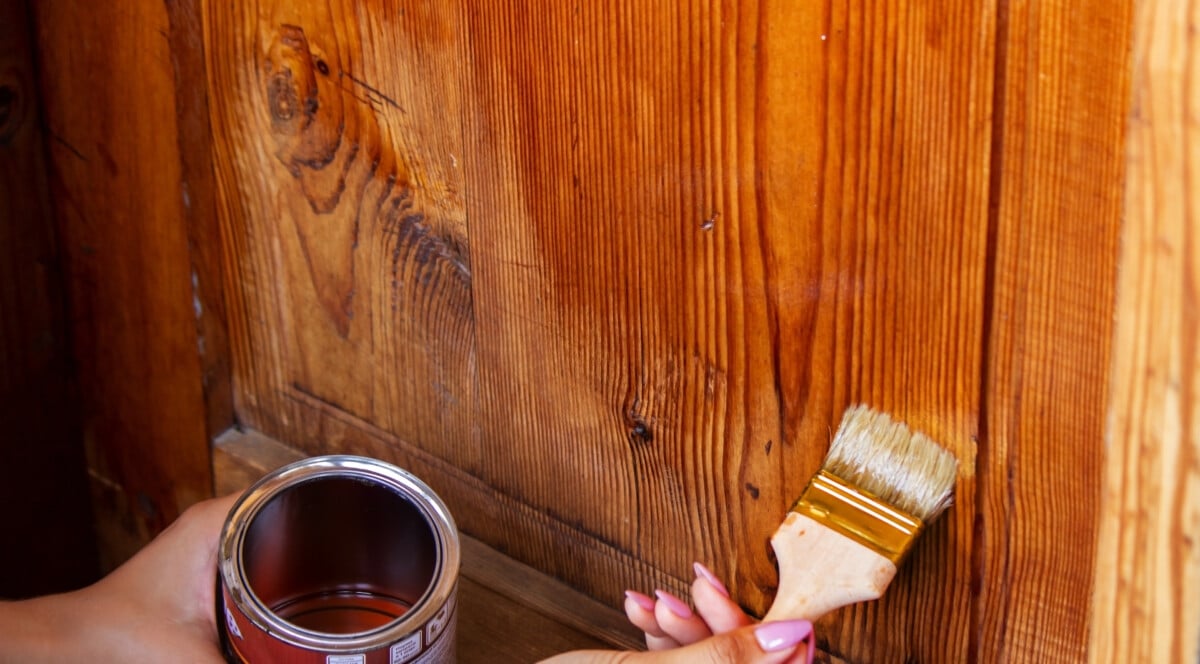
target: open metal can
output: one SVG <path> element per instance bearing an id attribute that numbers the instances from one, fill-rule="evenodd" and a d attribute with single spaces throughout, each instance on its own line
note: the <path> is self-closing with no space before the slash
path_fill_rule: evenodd
<path id="1" fill-rule="evenodd" d="M 445 505 L 428 486 L 411 474 L 386 462 L 358 456 L 340 455 L 307 458 L 272 472 L 251 487 L 233 507 L 223 528 L 218 555 L 222 639 L 228 660 L 248 664 L 428 664 L 454 662 L 457 582 L 460 565 L 460 546 L 456 527 Z"/>

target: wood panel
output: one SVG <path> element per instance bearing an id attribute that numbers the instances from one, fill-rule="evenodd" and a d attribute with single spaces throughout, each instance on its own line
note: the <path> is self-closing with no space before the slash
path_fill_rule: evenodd
<path id="1" fill-rule="evenodd" d="M 445 496 L 467 532 L 615 606 L 624 587 L 684 589 L 693 557 L 716 567 L 750 610 L 764 609 L 775 584 L 766 539 L 823 455 L 831 426 L 845 404 L 862 400 L 924 427 L 964 460 L 956 508 L 924 538 L 884 601 L 839 612 L 821 624 L 822 649 L 841 661 L 1067 660 L 1184 652 L 1194 640 L 1196 608 L 1166 594 L 1174 574 L 1195 585 L 1189 504 L 1195 481 L 1188 371 L 1194 364 L 1188 207 L 1163 181 L 1186 191 L 1187 77 L 1183 7 L 1147 1 L 1137 61 L 1146 67 L 1131 148 L 1130 189 L 1122 186 L 1132 2 L 824 3 L 438 3 L 420 7 L 370 1 L 128 4 L 115 8 L 52 0 L 36 4 L 53 183 L 60 210 L 94 474 L 120 515 L 102 520 L 135 543 L 208 488 L 206 439 L 231 420 L 229 379 L 239 419 L 305 452 L 367 452 L 414 469 Z M 1121 302 L 1113 304 L 1122 209 L 1129 218 Z M 1115 443 L 1104 475 L 1106 420 Z M 1145 556 L 1134 544 L 1157 537 Z"/>
<path id="2" fill-rule="evenodd" d="M 1124 133 L 1128 94 L 1129 2 L 1049 3 L 1004 3 L 998 37 L 1004 65 L 999 72 L 993 226 L 989 261 L 989 313 L 976 525 L 980 539 L 975 553 L 974 651 L 982 661 L 1078 661 L 1086 656 L 1090 617 L 1088 605 L 1095 566 L 1116 266 L 1121 213 Z"/>
<path id="3" fill-rule="evenodd" d="M 0 2 L 0 518 L 4 522 L 5 544 L 0 550 L 0 597 L 11 598 L 76 588 L 94 579 L 98 572 L 87 489 L 77 390 L 72 389 L 65 297 L 46 175 L 43 136 L 40 128 L 31 26 L 25 1 Z"/>
<path id="4" fill-rule="evenodd" d="M 192 75 L 185 41 L 173 37 L 171 18 L 180 18 L 187 4 L 143 1 L 116 4 L 61 0 L 31 2 L 36 26 L 52 195 L 55 202 L 70 301 L 70 326 L 84 404 L 83 423 L 105 565 L 117 564 L 194 501 L 212 495 L 208 429 L 209 423 L 202 362 L 208 287 L 200 282 L 209 272 L 193 265 L 189 244 L 189 206 L 207 194 L 184 177 L 186 173 L 204 168 L 185 168 L 182 154 L 208 155 L 207 142 L 190 139 L 179 118 L 196 118 L 179 108 L 176 76 Z M 207 396 L 220 403 L 212 384 Z"/>
<path id="5" fill-rule="evenodd" d="M 995 10 L 991 3 L 924 4 L 898 3 L 832 3 L 821 24 L 828 61 L 820 69 L 798 73 L 824 81 L 825 107 L 818 106 L 823 167 L 818 172 L 820 210 L 816 225 L 790 227 L 786 192 L 805 187 L 808 177 L 765 187 L 782 198 L 775 217 L 779 235 L 806 252 L 780 256 L 779 264 L 796 269 L 817 257 L 821 269 L 781 275 L 780 286 L 805 287 L 817 306 L 784 335 L 803 362 L 788 369 L 788 354 L 781 358 L 782 373 L 800 371 L 781 393 L 807 396 L 783 410 L 796 418 L 818 404 L 833 411 L 799 429 L 798 441 L 823 440 L 844 404 L 861 401 L 902 418 L 948 446 L 962 461 L 955 507 L 924 536 L 881 602 L 850 607 L 819 625 L 823 647 L 845 662 L 961 661 L 969 657 L 970 571 L 966 552 L 974 548 L 972 525 L 977 423 L 980 407 L 979 374 L 985 330 L 984 280 L 987 250 L 989 178 L 991 169 Z M 783 109 L 807 96 L 805 89 L 786 86 L 772 102 Z M 810 470 L 780 479 L 797 494 Z M 770 141 L 780 162 L 787 157 L 783 136 Z M 796 315 L 795 300 L 780 300 L 780 316 Z M 802 21 L 781 34 L 807 34 Z"/>
<path id="6" fill-rule="evenodd" d="M 1200 16 L 1200 7 L 1194 2 L 1147 1 L 1135 4 L 1132 57 L 1133 91 L 1129 128 L 1115 332 L 1105 435 L 1106 457 L 1093 599 L 1090 662 L 1196 662 L 1200 657 L 1200 351 L 1200 271 L 1200 182 L 1197 177 L 1200 137 L 1194 119 L 1200 107 L 1200 48 L 1193 27 Z"/>
<path id="7" fill-rule="evenodd" d="M 408 465 L 446 497 L 465 531 L 616 606 L 624 587 L 684 589 L 694 557 L 713 564 L 750 609 L 763 610 L 776 582 L 766 540 L 825 452 L 830 428 L 845 405 L 862 399 L 929 430 L 965 458 L 961 508 L 929 533 L 887 601 L 834 616 L 821 628 L 827 650 L 854 661 L 959 660 L 969 648 L 974 446 L 984 331 L 994 32 L 993 8 L 966 2 L 939 9 L 906 2 L 784 5 L 752 3 L 450 3 L 402 8 L 376 2 L 309 4 L 262 1 L 206 5 L 204 26 L 212 115 L 238 413 L 243 422 L 309 452 L 359 451 Z"/>

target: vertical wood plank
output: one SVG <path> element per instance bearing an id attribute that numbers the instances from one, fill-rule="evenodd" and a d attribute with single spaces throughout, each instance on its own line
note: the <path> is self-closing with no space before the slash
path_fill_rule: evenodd
<path id="1" fill-rule="evenodd" d="M 106 566 L 119 562 L 170 521 L 187 505 L 211 494 L 211 472 L 193 276 L 189 250 L 182 153 L 207 147 L 181 142 L 170 20 L 164 3 L 145 1 L 116 4 L 50 0 L 32 3 L 37 31 L 45 124 L 49 136 L 51 185 L 66 266 L 74 344 L 84 405 L 84 431 Z"/>
<path id="2" fill-rule="evenodd" d="M 186 230 L 194 313 L 201 373 L 200 380 L 206 417 L 207 438 L 211 441 L 234 424 L 231 363 L 224 292 L 224 266 L 215 188 L 212 143 L 208 100 L 211 92 L 206 83 L 201 4 L 199 0 L 164 2 L 168 20 L 177 117 L 176 136 L 180 162 L 182 221 Z"/>
<path id="3" fill-rule="evenodd" d="M 978 486 L 974 657 L 980 661 L 1077 661 L 1086 656 L 1090 615 L 1087 609 L 1095 570 L 1099 508 L 1118 235 L 1122 210 L 1123 137 L 1128 91 L 1129 2 L 1003 2 L 1000 37 L 1003 64 L 998 81 L 995 211 L 990 251 L 989 328 L 984 376 L 985 404 Z"/>
<path id="4" fill-rule="evenodd" d="M 974 547 L 972 523 L 977 425 L 982 396 L 978 388 L 985 326 L 984 286 L 992 139 L 995 8 L 991 3 L 963 3 L 952 6 L 899 3 L 833 3 L 821 27 L 826 48 L 822 164 L 819 174 L 820 222 L 777 246 L 811 249 L 817 237 L 821 248 L 818 280 L 797 279 L 817 293 L 812 327 L 797 318 L 794 353 L 806 359 L 801 368 L 811 382 L 795 392 L 809 399 L 793 416 L 814 407 L 831 409 L 825 417 L 806 426 L 831 427 L 845 404 L 861 401 L 899 417 L 948 446 L 962 461 L 955 507 L 926 533 L 881 602 L 849 607 L 820 625 L 830 652 L 851 662 L 962 661 L 969 651 L 970 569 L 966 553 Z M 811 471 L 793 474 L 791 491 L 798 493 Z M 797 266 L 801 255 L 781 254 L 780 266 Z M 799 96 L 797 90 L 776 100 L 782 106 Z M 774 197 L 791 189 L 771 187 Z M 784 303 L 780 315 L 796 315 Z M 810 430 L 809 441 L 824 433 Z"/>
<path id="5" fill-rule="evenodd" d="M 1194 118 L 1200 109 L 1200 50 L 1194 28 L 1200 17 L 1200 7 L 1194 2 L 1136 2 L 1133 25 L 1133 91 L 1127 143 L 1124 217 L 1105 440 L 1106 455 L 1093 602 L 1090 662 L 1200 662 L 1200 349 L 1200 275 L 1200 181 L 1196 176 L 1200 142 Z"/>
<path id="6" fill-rule="evenodd" d="M 25 1 L 0 2 L 0 511 L 6 542 L 0 551 L 0 597 L 11 598 L 75 589 L 94 579 L 98 571 L 88 496 L 77 392 L 71 379 L 65 295 L 48 185 L 34 65 L 32 25 Z"/>
<path id="7" fill-rule="evenodd" d="M 215 156 L 228 267 L 226 272 L 236 372 L 244 379 L 239 413 L 247 423 L 275 435 L 295 428 L 305 403 L 321 404 L 442 454 L 465 469 L 477 466 L 471 418 L 474 355 L 469 263 L 462 197 L 456 68 L 460 59 L 456 7 L 453 3 L 425 9 L 343 4 L 314 7 L 285 2 L 208 4 L 205 21 L 209 87 L 227 92 L 212 99 Z"/>

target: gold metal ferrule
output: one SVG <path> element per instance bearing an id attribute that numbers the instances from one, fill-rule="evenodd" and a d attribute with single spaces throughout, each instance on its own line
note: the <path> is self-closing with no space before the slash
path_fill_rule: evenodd
<path id="1" fill-rule="evenodd" d="M 812 479 L 792 510 L 815 520 L 882 555 L 898 565 L 913 543 L 923 527 L 923 521 L 896 509 L 874 496 L 857 490 L 833 474 L 821 470 Z"/>

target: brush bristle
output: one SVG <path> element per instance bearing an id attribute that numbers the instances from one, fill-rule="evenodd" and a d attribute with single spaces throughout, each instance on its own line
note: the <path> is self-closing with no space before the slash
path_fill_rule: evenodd
<path id="1" fill-rule="evenodd" d="M 935 518 L 950 505 L 957 472 L 957 459 L 948 451 L 922 433 L 913 431 L 907 426 L 878 411 L 859 405 L 846 410 L 822 468 L 850 484 L 927 523 Z"/>

